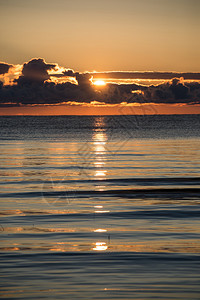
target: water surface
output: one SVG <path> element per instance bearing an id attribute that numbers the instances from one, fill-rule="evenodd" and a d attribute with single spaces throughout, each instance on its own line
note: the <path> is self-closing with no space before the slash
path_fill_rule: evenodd
<path id="1" fill-rule="evenodd" d="M 199 130 L 200 116 L 194 115 L 160 116 L 102 116 L 23 117 L 0 117 L 1 136 L 0 140 L 1 236 L 1 268 L 2 272 L 1 293 L 2 298 L 17 299 L 161 299 L 199 299 L 200 295 L 200 255 L 199 188 L 200 184 L 199 169 L 200 135 Z"/>

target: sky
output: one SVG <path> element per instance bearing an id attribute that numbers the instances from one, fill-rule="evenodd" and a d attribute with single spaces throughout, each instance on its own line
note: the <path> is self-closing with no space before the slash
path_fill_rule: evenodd
<path id="1" fill-rule="evenodd" d="M 1 38 L 0 42 L 1 60 L 13 64 L 21 64 L 35 57 L 42 57 L 49 62 L 56 62 L 60 65 L 82 72 L 89 71 L 146 71 L 159 71 L 198 72 L 200 68 L 200 41 L 199 37 L 200 21 L 200 0 L 75 0 L 36 0 L 32 1 L 22 0 L 0 0 L 0 18 Z"/>
<path id="2" fill-rule="evenodd" d="M 124 113 L 133 113 L 133 108 L 140 111 L 142 106 L 150 105 L 149 114 L 152 108 L 159 113 L 200 113 L 200 41 L 199 37 L 200 21 L 200 0 L 103 0 L 99 1 L 91 0 L 36 0 L 32 1 L 22 0 L 0 0 L 0 114 L 51 114 L 53 110 L 55 114 L 119 114 L 121 107 L 125 107 Z M 103 81 L 103 85 L 96 85 L 97 78 Z"/>

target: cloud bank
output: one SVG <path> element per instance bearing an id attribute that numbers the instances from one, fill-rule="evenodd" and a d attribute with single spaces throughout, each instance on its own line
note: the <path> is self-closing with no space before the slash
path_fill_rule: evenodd
<path id="1" fill-rule="evenodd" d="M 139 74 L 137 78 L 148 78 L 147 73 L 151 79 L 159 79 L 163 78 L 168 80 L 158 85 L 145 86 L 140 84 L 124 84 L 108 83 L 102 87 L 98 87 L 93 84 L 92 79 L 97 78 L 104 78 L 105 73 L 80 73 L 66 68 L 60 67 L 56 64 L 47 64 L 43 58 L 35 58 L 24 64 L 19 74 L 8 84 L 0 80 L 0 106 L 9 106 L 32 105 L 42 104 L 46 105 L 51 104 L 60 104 L 68 102 L 74 103 L 88 103 L 95 101 L 109 104 L 130 103 L 153 103 L 174 104 L 181 103 L 190 105 L 193 104 L 200 104 L 200 83 L 197 81 L 200 77 L 200 73 L 174 73 L 146 72 L 142 73 L 136 72 L 111 72 L 117 76 L 125 76 L 126 79 L 128 75 L 133 77 Z M 4 63 L 0 63 L 0 70 L 1 78 L 8 76 L 10 68 L 14 68 L 14 66 Z M 183 77 L 173 78 L 176 74 L 185 76 L 186 79 L 195 79 L 192 81 L 185 81 Z M 62 79 L 62 82 L 58 81 Z"/>
<path id="2" fill-rule="evenodd" d="M 200 80 L 200 73 L 188 73 L 166 72 L 149 72 L 151 71 L 145 72 L 125 72 L 120 71 L 116 72 L 117 71 L 113 71 L 111 72 L 94 72 L 90 74 L 92 74 L 94 78 L 98 79 L 99 78 L 104 78 L 123 79 L 160 79 L 167 80 L 172 79 L 176 77 L 181 78 L 179 77 L 184 77 L 184 79 L 189 80 Z"/>

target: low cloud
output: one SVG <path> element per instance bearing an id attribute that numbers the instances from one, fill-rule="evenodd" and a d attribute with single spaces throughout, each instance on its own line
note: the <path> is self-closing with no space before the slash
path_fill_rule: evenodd
<path id="1" fill-rule="evenodd" d="M 97 72 L 89 73 L 96 79 L 103 78 L 122 79 L 137 79 L 150 80 L 148 79 L 155 80 L 168 80 L 172 79 L 176 77 L 178 78 L 183 77 L 187 80 L 200 80 L 200 73 L 195 73 L 189 72 L 185 73 L 171 72 L 153 72 L 147 71 L 149 72 L 133 72 L 117 71 L 119 72 L 114 71 L 112 72 Z"/>
<path id="2" fill-rule="evenodd" d="M 171 81 L 157 86 L 150 86 L 145 92 L 143 96 L 144 100 L 156 103 L 160 103 L 173 104 L 178 103 L 195 104 L 199 104 L 200 102 L 200 84 L 197 82 L 185 82 L 184 83 L 183 78 L 173 78 Z"/>
<path id="3" fill-rule="evenodd" d="M 124 102 L 129 104 L 134 103 L 177 104 L 175 103 L 192 104 L 200 104 L 200 85 L 198 81 L 194 81 L 190 82 L 184 81 L 182 77 L 172 79 L 158 85 L 145 86 L 138 84 L 124 84 L 108 83 L 102 87 L 95 86 L 92 82 L 93 76 L 91 73 L 80 73 L 70 69 L 60 67 L 56 64 L 47 64 L 43 58 L 35 58 L 24 64 L 20 71 L 16 78 L 12 84 L 7 84 L 0 82 L 0 106 L 13 105 L 34 105 L 41 104 L 45 105 L 52 104 L 62 104 L 68 102 L 80 104 L 81 103 L 88 103 L 96 101 L 99 103 L 114 104 L 118 104 Z M 12 65 L 0 63 L 0 71 L 5 77 Z M 64 80 L 64 82 L 55 82 L 54 78 Z M 74 80 L 73 83 L 70 78 Z"/>

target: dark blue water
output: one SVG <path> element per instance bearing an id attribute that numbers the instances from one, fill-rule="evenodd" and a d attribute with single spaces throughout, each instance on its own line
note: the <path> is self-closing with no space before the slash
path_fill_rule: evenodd
<path id="1" fill-rule="evenodd" d="M 0 219 L 1 241 L 0 249 L 1 271 L 1 299 L 200 299 L 200 293 L 200 192 L 200 164 L 200 115 L 157 116 L 104 116 L 20 117 L 0 117 L 0 163 L 1 215 Z"/>

